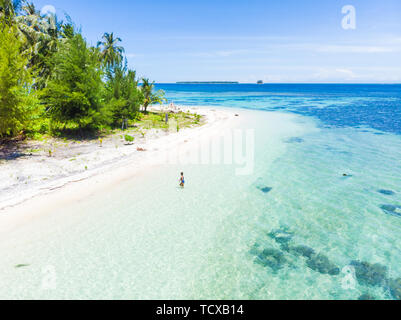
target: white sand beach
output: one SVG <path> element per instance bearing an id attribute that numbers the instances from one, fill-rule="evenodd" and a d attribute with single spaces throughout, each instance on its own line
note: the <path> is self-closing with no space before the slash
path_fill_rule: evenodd
<path id="1" fill-rule="evenodd" d="M 220 131 L 230 127 L 233 121 L 240 121 L 233 111 L 201 107 L 181 107 L 181 111 L 196 113 L 205 117 L 206 123 L 201 126 L 183 129 L 178 132 L 166 132 L 153 129 L 147 133 L 145 137 L 129 145 L 119 136 L 113 136 L 104 140 L 101 147 L 97 141 L 85 142 L 78 144 L 57 146 L 51 158 L 45 151 L 39 154 L 25 156 L 11 160 L 3 161 L 0 165 L 0 232 L 15 226 L 11 221 L 18 223 L 28 221 L 30 217 L 50 211 L 52 207 L 70 203 L 93 193 L 99 188 L 105 188 L 111 184 L 115 184 L 122 180 L 131 178 L 140 171 L 155 165 L 164 163 L 169 155 L 187 151 L 188 148 L 197 147 L 200 138 L 208 138 Z M 162 107 L 153 107 L 151 111 L 159 111 Z"/>

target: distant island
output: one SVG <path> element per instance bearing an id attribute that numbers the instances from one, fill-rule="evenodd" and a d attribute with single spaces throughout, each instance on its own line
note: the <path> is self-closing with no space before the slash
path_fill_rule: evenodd
<path id="1" fill-rule="evenodd" d="M 188 81 L 186 82 L 176 82 L 176 84 L 239 84 L 239 82 L 221 81 L 208 81 L 204 82 L 200 81 Z"/>

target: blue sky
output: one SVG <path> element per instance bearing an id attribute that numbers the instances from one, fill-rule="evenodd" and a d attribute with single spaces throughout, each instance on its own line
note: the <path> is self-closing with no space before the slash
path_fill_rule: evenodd
<path id="1" fill-rule="evenodd" d="M 89 43 L 96 44 L 104 32 L 113 32 L 122 38 L 130 66 L 142 76 L 146 76 L 158 82 L 193 81 L 228 81 L 255 82 L 260 79 L 269 82 L 321 82 L 362 83 L 369 82 L 390 83 L 401 82 L 401 1 L 395 0 L 216 0 L 154 0 L 150 1 L 124 0 L 107 1 L 103 0 L 32 0 L 39 9 L 46 5 L 54 6 L 59 16 L 67 12 L 81 29 Z M 356 10 L 356 29 L 343 30 L 342 23 L 343 17 L 342 8 L 346 5 L 353 5 Z"/>

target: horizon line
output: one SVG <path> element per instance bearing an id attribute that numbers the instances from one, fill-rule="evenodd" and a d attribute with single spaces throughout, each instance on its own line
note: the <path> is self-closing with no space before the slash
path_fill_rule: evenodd
<path id="1" fill-rule="evenodd" d="M 262 84 L 258 84 L 255 82 L 251 82 L 229 81 L 176 81 L 174 82 L 155 82 L 155 84 L 254 84 L 259 86 L 263 85 L 276 84 L 330 84 L 351 85 L 401 85 L 401 82 L 265 82 Z"/>

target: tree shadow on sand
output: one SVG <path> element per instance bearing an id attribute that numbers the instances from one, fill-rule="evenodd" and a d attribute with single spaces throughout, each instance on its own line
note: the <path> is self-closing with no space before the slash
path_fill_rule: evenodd
<path id="1" fill-rule="evenodd" d="M 25 135 L 21 135 L 13 138 L 6 138 L 0 139 L 0 161 L 3 160 L 8 161 L 15 160 L 20 158 L 38 156 L 38 154 L 36 154 L 31 150 L 39 149 L 43 149 L 43 144 L 39 141 L 32 140 L 28 140 Z M 98 130 L 84 129 L 64 129 L 62 130 L 58 130 L 54 135 L 55 139 L 60 139 L 67 143 L 82 142 L 88 142 L 95 141 L 104 136 L 104 132 Z M 50 144 L 49 146 L 51 149 L 52 147 Z"/>
<path id="2" fill-rule="evenodd" d="M 69 142 L 78 141 L 82 142 L 85 141 L 90 141 L 97 140 L 103 136 L 104 136 L 104 133 L 100 130 L 88 128 L 82 129 L 75 129 L 65 128 L 67 129 L 58 130 L 55 135 L 58 138 L 69 140 L 71 141 Z"/>
<path id="3" fill-rule="evenodd" d="M 25 138 L 21 137 L 15 137 L 17 138 L 7 139 L 0 139 L 0 160 L 14 160 L 23 157 L 30 156 L 29 149 L 32 149 L 32 146 L 27 145 L 25 141 Z"/>

